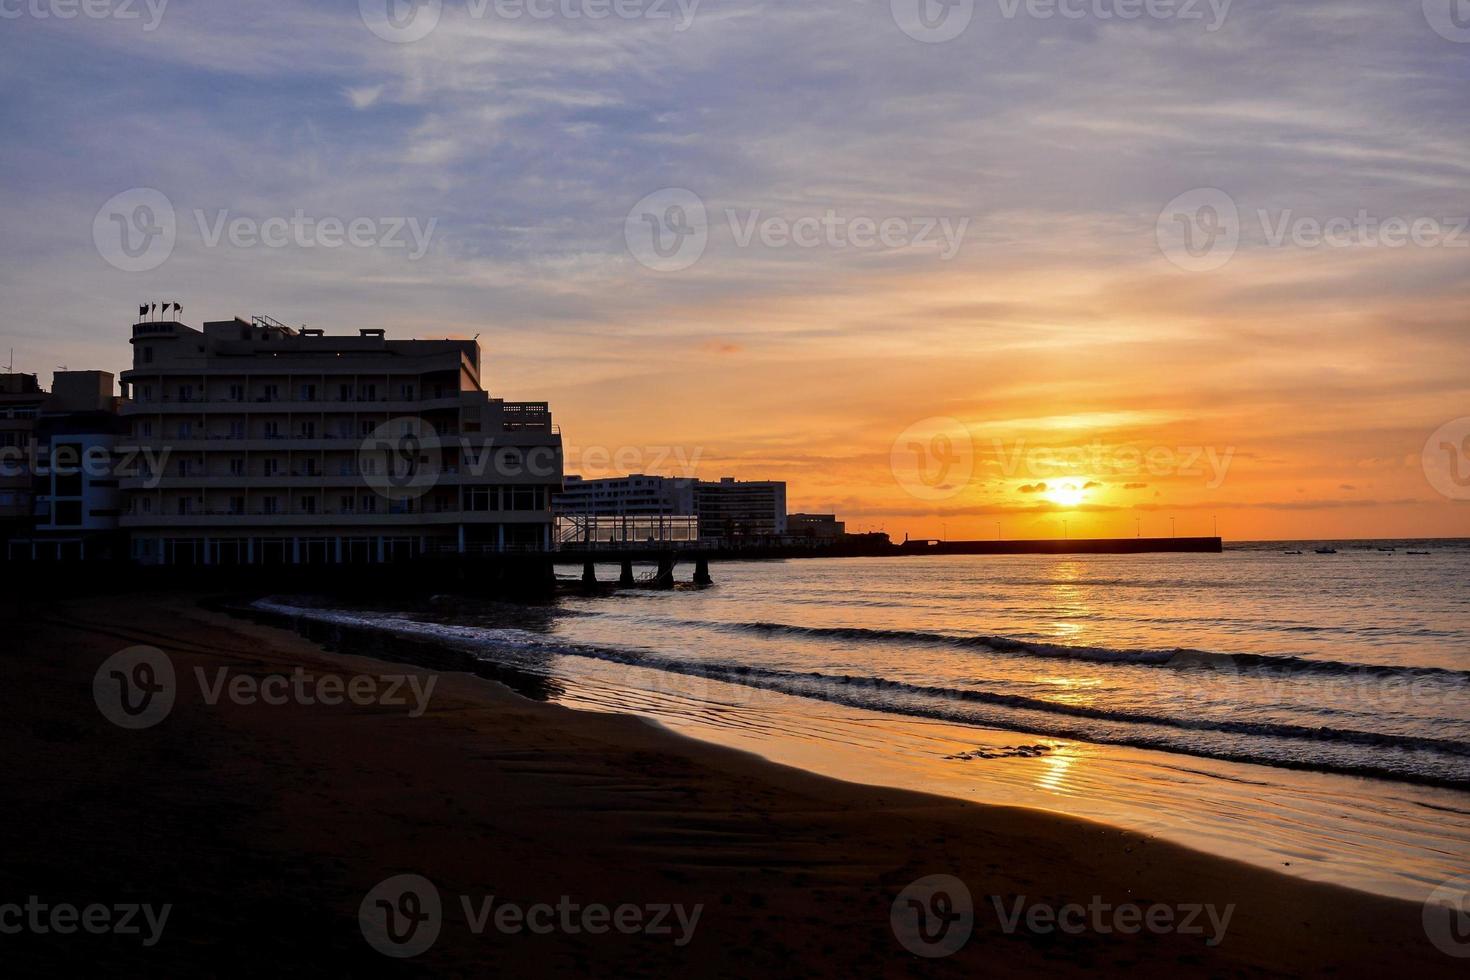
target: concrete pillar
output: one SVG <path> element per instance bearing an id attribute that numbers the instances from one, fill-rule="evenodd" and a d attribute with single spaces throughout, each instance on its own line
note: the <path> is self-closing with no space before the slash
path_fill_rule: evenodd
<path id="1" fill-rule="evenodd" d="M 673 578 L 674 560 L 672 553 L 663 553 L 658 556 L 656 576 L 652 584 L 654 588 L 664 589 L 673 587 L 674 582 Z"/>
<path id="2" fill-rule="evenodd" d="M 497 524 L 496 528 L 497 534 L 497 552 L 504 552 L 505 548 L 505 533 L 504 524 Z"/>
<path id="3" fill-rule="evenodd" d="M 292 544 L 292 564 L 299 564 L 301 560 L 300 547 L 300 538 L 293 536 L 291 540 Z"/>
<path id="4" fill-rule="evenodd" d="M 633 564 L 631 560 L 626 558 L 621 561 L 620 577 L 618 585 L 622 587 L 633 587 L 636 583 L 633 571 Z"/>
<path id="5" fill-rule="evenodd" d="M 246 542 L 246 564 L 254 564 L 255 558 L 255 537 L 249 537 Z M 338 559 L 340 562 L 340 540 L 339 543 L 339 552 Z"/>
<path id="6" fill-rule="evenodd" d="M 341 535 L 334 538 L 334 562 L 339 565 L 343 562 L 342 540 Z"/>
<path id="7" fill-rule="evenodd" d="M 466 536 L 464 524 L 460 524 L 457 528 L 457 536 L 458 540 L 457 549 L 459 554 L 464 554 L 466 549 Z"/>
<path id="8" fill-rule="evenodd" d="M 377 563 L 382 564 L 385 562 L 385 544 L 384 537 L 380 535 L 377 538 Z"/>
<path id="9" fill-rule="evenodd" d="M 702 556 L 696 558 L 694 575 L 692 580 L 694 584 L 702 586 L 712 585 L 713 581 L 709 571 L 708 559 Z"/>
<path id="10" fill-rule="evenodd" d="M 595 568 L 595 563 L 591 560 L 586 560 L 584 564 L 582 575 L 582 583 L 585 585 L 595 586 L 597 583 Z"/>

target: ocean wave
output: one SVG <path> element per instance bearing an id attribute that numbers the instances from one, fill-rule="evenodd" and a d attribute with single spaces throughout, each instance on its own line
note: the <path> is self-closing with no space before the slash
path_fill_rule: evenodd
<path id="1" fill-rule="evenodd" d="M 1467 788 L 1470 780 L 1460 759 L 1470 759 L 1470 742 L 1350 729 L 1120 711 L 975 689 L 925 685 L 879 677 L 802 672 L 727 662 L 680 659 L 636 648 L 571 643 L 518 629 L 466 626 L 297 606 L 262 600 L 253 606 L 264 611 L 374 630 L 426 636 L 468 648 L 482 655 L 515 658 L 522 669 L 547 669 L 546 656 L 572 656 L 756 688 L 868 710 L 970 724 L 984 724 L 1039 735 L 1134 746 L 1251 763 L 1363 775 Z M 1286 743 L 1391 751 L 1400 758 L 1325 761 L 1303 747 L 1287 752 Z M 1444 762 L 1423 772 L 1404 757 L 1431 752 Z M 1017 715 L 977 717 L 970 707 L 1002 708 Z M 1205 747 L 1196 736 L 1215 734 L 1229 741 Z"/>
<path id="2" fill-rule="evenodd" d="M 999 653 L 1110 664 L 1196 669 L 1204 668 L 1234 672 L 1324 674 L 1417 678 L 1434 677 L 1470 685 L 1470 671 L 1398 665 L 1362 664 L 1285 655 L 1223 653 L 1181 647 L 1169 649 L 1135 649 L 1064 645 L 993 635 L 962 635 L 918 630 L 847 627 L 817 627 L 757 621 L 753 622 L 681 622 L 687 626 L 709 627 L 722 630 L 848 640 L 856 642 L 903 642 L 985 650 Z"/>

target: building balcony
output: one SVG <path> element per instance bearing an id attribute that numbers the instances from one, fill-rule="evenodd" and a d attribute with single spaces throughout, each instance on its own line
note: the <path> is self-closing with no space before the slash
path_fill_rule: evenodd
<path id="1" fill-rule="evenodd" d="M 124 403 L 120 414 L 127 416 L 162 414 L 340 414 L 369 412 L 413 415 L 431 411 L 457 410 L 461 403 L 457 395 L 413 400 L 391 399 L 365 400 L 334 400 L 322 399 L 306 400 L 270 399 L 218 400 L 204 399 L 184 400 L 165 398 L 142 401 L 135 400 Z"/>

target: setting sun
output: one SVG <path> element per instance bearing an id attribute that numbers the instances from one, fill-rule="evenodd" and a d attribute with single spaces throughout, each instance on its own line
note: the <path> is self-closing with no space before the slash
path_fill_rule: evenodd
<path id="1" fill-rule="evenodd" d="M 1074 507 L 1082 503 L 1086 496 L 1086 491 L 1073 484 L 1069 483 L 1056 486 L 1048 490 L 1044 495 L 1049 500 L 1064 507 Z"/>

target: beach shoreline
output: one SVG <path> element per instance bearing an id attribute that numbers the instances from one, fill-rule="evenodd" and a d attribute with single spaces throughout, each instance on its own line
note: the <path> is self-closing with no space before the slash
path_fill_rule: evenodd
<path id="1" fill-rule="evenodd" d="M 130 890 L 176 907 L 163 941 L 144 950 L 115 937 L 25 935 L 13 944 L 16 964 L 61 968 L 103 951 L 125 974 L 216 963 L 223 948 L 240 964 L 287 965 L 291 972 L 380 968 L 390 962 L 364 941 L 355 916 L 365 894 L 385 877 L 412 872 L 433 881 L 446 897 L 441 937 L 409 965 L 431 968 L 583 972 L 685 969 L 704 975 L 966 972 L 1018 973 L 1086 971 L 1375 974 L 1394 967 L 1448 975 L 1458 964 L 1425 936 L 1420 905 L 1293 878 L 1082 819 L 839 781 L 677 734 L 630 716 L 580 711 L 523 698 L 496 682 L 441 663 L 432 669 L 326 649 L 293 631 L 233 618 L 188 596 L 130 596 L 55 601 L 18 607 L 10 667 L 14 709 L 4 722 L 21 778 L 11 786 L 12 843 L 4 862 L 6 894 L 49 894 L 72 901 Z M 493 895 L 529 902 L 669 903 L 704 911 L 684 946 L 648 934 L 478 934 L 450 896 Z M 934 873 L 957 876 L 974 894 L 974 933 L 962 949 L 943 959 L 920 959 L 901 947 L 890 925 L 890 907 L 909 883 Z M 177 698 L 167 718 L 145 731 L 124 731 L 105 719 L 93 700 L 92 677 L 107 657 L 140 644 L 163 650 L 178 673 Z M 1006 929 L 1003 913 L 1021 904 L 1233 908 L 1220 942 L 1184 932 Z M 411 680 L 433 693 L 417 716 L 411 704 L 244 703 L 226 695 L 209 704 L 210 678 L 253 681 L 296 674 Z"/>

